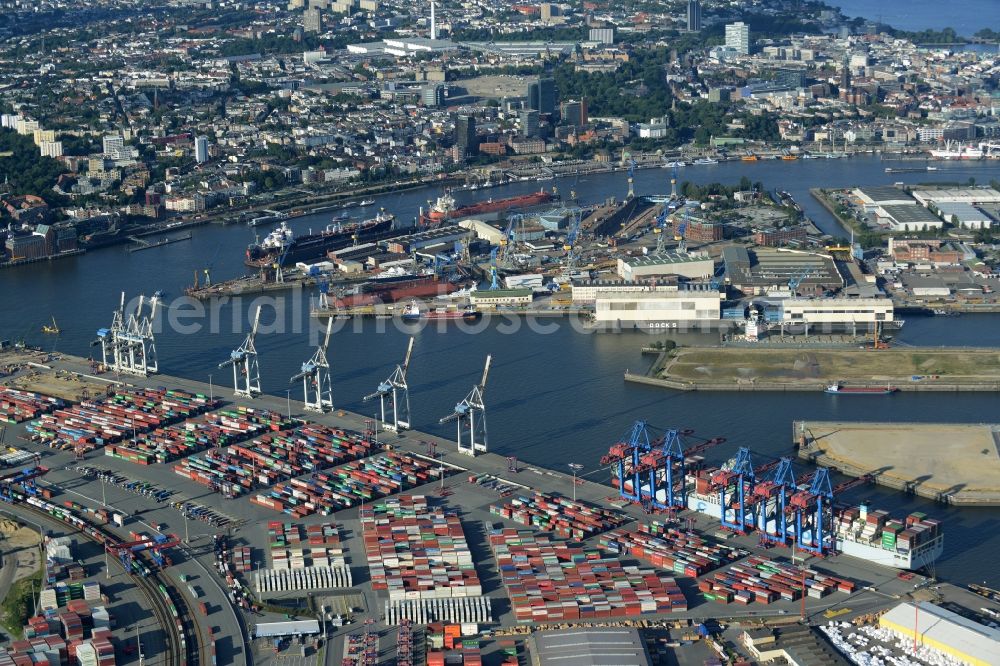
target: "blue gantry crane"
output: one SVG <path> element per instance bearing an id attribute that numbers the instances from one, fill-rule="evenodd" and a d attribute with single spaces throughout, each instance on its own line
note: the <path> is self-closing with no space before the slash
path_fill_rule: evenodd
<path id="1" fill-rule="evenodd" d="M 786 519 L 789 499 L 796 490 L 795 474 L 790 458 L 782 457 L 769 476 L 756 484 L 751 495 L 751 501 L 755 509 L 754 524 L 763 540 L 781 544 L 787 544 L 788 536 L 788 525 Z"/>
<path id="2" fill-rule="evenodd" d="M 720 521 L 723 528 L 729 529 L 742 533 L 746 532 L 747 524 L 748 495 L 753 491 L 755 478 L 755 471 L 752 463 L 750 450 L 746 447 L 740 447 L 731 468 L 717 471 L 711 478 L 712 487 L 720 489 Z M 726 496 L 730 489 L 732 494 Z"/>

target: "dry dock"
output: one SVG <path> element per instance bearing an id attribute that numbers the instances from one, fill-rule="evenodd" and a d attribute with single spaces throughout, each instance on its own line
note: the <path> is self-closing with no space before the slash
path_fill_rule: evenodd
<path id="1" fill-rule="evenodd" d="M 799 457 L 853 476 L 874 473 L 877 483 L 939 501 L 969 506 L 1000 506 L 1000 426 L 984 424 L 794 422 L 793 437 L 800 444 Z"/>

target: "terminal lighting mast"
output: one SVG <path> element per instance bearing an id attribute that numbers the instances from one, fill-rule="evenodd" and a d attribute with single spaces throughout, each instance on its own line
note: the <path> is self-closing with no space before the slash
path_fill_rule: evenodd
<path id="1" fill-rule="evenodd" d="M 261 394 L 260 375 L 258 360 L 258 355 L 255 348 L 255 338 L 258 327 L 261 307 L 258 306 L 255 315 L 251 332 L 240 346 L 231 352 L 230 359 L 220 364 L 218 368 L 233 367 L 234 385 L 234 395 L 238 397 L 254 398 Z"/>
<path id="2" fill-rule="evenodd" d="M 327 322 L 327 329 L 323 343 L 317 348 L 313 356 L 301 366 L 301 371 L 290 379 L 291 384 L 302 378 L 304 394 L 304 410 L 322 413 L 333 408 L 332 391 L 332 383 L 329 365 L 326 354 L 332 333 L 333 319 L 329 318 Z"/>
<path id="3" fill-rule="evenodd" d="M 410 337 L 406 354 L 403 363 L 397 366 L 389 378 L 379 384 L 376 392 L 364 397 L 365 403 L 377 397 L 380 402 L 383 429 L 397 432 L 410 428 L 410 409 L 407 380 L 407 372 L 412 353 L 414 338 Z M 389 404 L 389 414 L 386 408 L 387 399 Z"/>
<path id="4" fill-rule="evenodd" d="M 491 363 L 491 355 L 487 355 L 486 361 L 481 381 L 475 385 L 465 399 L 456 405 L 453 413 L 441 419 L 439 423 L 443 424 L 453 420 L 457 422 L 457 446 L 459 452 L 473 456 L 480 452 L 486 452 L 488 448 L 485 407 L 483 397 Z M 468 442 L 463 444 L 463 421 L 467 422 Z M 479 411 L 478 420 L 476 415 Z"/>

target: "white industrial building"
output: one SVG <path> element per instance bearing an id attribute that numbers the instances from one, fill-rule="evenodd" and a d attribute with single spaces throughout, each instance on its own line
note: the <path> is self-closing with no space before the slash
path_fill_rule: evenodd
<path id="1" fill-rule="evenodd" d="M 965 188 L 940 188 L 913 190 L 913 197 L 922 205 L 926 207 L 932 204 L 937 205 L 945 203 L 988 204 L 1000 204 L 1000 192 L 990 187 L 967 187 Z"/>
<path id="2" fill-rule="evenodd" d="M 654 283 L 633 282 L 621 280 L 574 280 L 571 287 L 572 298 L 573 304 L 594 304 L 598 294 L 659 292 L 675 292 L 679 289 L 677 284 L 669 281 Z"/>
<path id="3" fill-rule="evenodd" d="M 852 193 L 858 203 L 863 206 L 864 210 L 869 213 L 881 206 L 916 205 L 916 200 L 904 191 L 898 188 L 890 186 L 855 188 Z"/>
<path id="4" fill-rule="evenodd" d="M 695 279 L 711 277 L 714 273 L 714 261 L 706 255 L 670 252 L 664 252 L 635 257 L 618 258 L 618 276 L 624 280 L 631 281 L 642 279 L 649 279 L 665 276 L 680 276 Z"/>
<path id="5" fill-rule="evenodd" d="M 900 603 L 879 618 L 879 625 L 907 639 L 935 649 L 962 663 L 978 666 L 989 666 L 997 664 L 997 657 L 1000 653 L 1000 630 L 985 626 L 929 602 L 910 603 Z"/>
<path id="6" fill-rule="evenodd" d="M 992 223 L 992 218 L 981 209 L 968 203 L 934 202 L 939 215 L 943 220 L 963 229 L 988 229 Z"/>
<path id="7" fill-rule="evenodd" d="M 660 291 L 636 293 L 600 293 L 596 296 L 594 320 L 598 325 L 617 325 L 643 328 L 656 327 L 661 324 L 682 326 L 687 325 L 714 325 L 720 320 L 723 295 L 716 289 L 684 289 L 675 291 Z"/>
<path id="8" fill-rule="evenodd" d="M 791 298 L 782 300 L 782 327 L 791 324 L 802 324 L 807 326 L 834 327 L 840 328 L 849 327 L 855 332 L 860 324 L 864 330 L 872 324 L 878 323 L 882 324 L 894 321 L 894 310 L 892 300 L 887 298 Z"/>
<path id="9" fill-rule="evenodd" d="M 926 208 L 914 205 L 882 205 L 877 207 L 875 212 L 879 223 L 887 225 L 895 232 L 924 231 L 943 228 L 944 222 Z"/>
<path id="10" fill-rule="evenodd" d="M 505 239 L 505 235 L 504 231 L 483 221 L 475 219 L 465 219 L 458 222 L 458 226 L 469 230 L 473 232 L 477 238 L 484 240 L 493 245 L 500 245 Z"/>

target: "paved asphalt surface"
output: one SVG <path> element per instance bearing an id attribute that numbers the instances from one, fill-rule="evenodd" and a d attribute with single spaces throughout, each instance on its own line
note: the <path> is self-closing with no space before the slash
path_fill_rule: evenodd
<path id="1" fill-rule="evenodd" d="M 255 569 L 266 565 L 267 521 L 293 522 L 292 517 L 249 503 L 249 495 L 232 501 L 172 472 L 173 464 L 142 466 L 93 452 L 79 462 L 70 454 L 14 439 L 26 432 L 22 425 L 10 428 L 6 443 L 41 452 L 43 465 L 52 469 L 43 482 L 58 486 L 66 493 L 53 499 L 61 503 L 67 499 L 92 508 L 103 504 L 102 484 L 75 471 L 81 465 L 112 470 L 131 479 L 143 479 L 174 494 L 166 504 L 105 484 L 103 490 L 108 506 L 133 516 L 117 534 L 126 539 L 131 531 L 151 533 L 161 523 L 163 531 L 189 540 L 171 553 L 175 565 L 165 571 L 183 595 L 191 596 L 179 575 L 187 575 L 202 594 L 197 600 L 187 599 L 200 623 L 215 630 L 218 666 L 257 663 L 279 666 L 319 666 L 340 663 L 346 635 L 363 631 L 361 622 L 368 617 L 380 620 L 386 599 L 371 591 L 356 508 L 340 511 L 330 516 L 312 516 L 295 522 L 306 525 L 333 521 L 339 525 L 356 589 L 313 592 L 333 602 L 336 611 L 354 606 L 353 622 L 341 628 L 328 627 L 330 643 L 318 652 L 308 646 L 305 658 L 296 644 L 276 654 L 270 642 L 259 640 L 248 644 L 242 636 L 259 622 L 285 620 L 283 615 L 258 616 L 233 610 L 214 566 L 212 535 L 226 530 L 237 544 L 251 546 Z M 807 599 L 806 612 L 814 621 L 825 622 L 824 611 L 849 608 L 839 619 L 846 619 L 897 603 L 919 588 L 923 594 L 970 608 L 989 607 L 1000 611 L 1000 605 L 950 585 L 933 586 L 919 576 L 910 581 L 899 580 L 896 571 L 846 556 L 839 556 L 807 564 L 859 583 L 857 594 L 835 593 L 822 599 Z M 492 597 L 494 616 L 504 625 L 513 625 L 513 615 L 487 544 L 487 529 L 504 521 L 489 513 L 489 505 L 498 499 L 498 492 L 468 483 L 468 473 L 460 473 L 445 480 L 451 495 L 437 500 L 460 513 L 486 596 Z M 424 453 L 427 441 L 438 442 L 438 451 L 446 451 L 445 462 L 475 473 L 488 472 L 520 484 L 572 497 L 574 485 L 568 469 L 553 471 L 523 465 L 517 474 L 508 473 L 505 459 L 492 454 L 471 458 L 455 452 L 454 444 L 426 434 L 410 432 L 402 436 L 387 432 L 379 436 L 395 447 Z M 799 602 L 723 606 L 701 600 L 695 581 L 681 577 L 680 582 L 692 608 L 686 613 L 672 615 L 665 619 L 718 617 L 741 619 L 752 617 L 799 614 Z M 155 660 L 157 648 L 149 623 L 153 617 L 127 582 L 118 563 L 112 563 L 111 591 L 120 601 L 112 606 L 121 627 L 139 622 L 147 655 Z M 231 524 L 223 531 L 201 521 L 186 521 L 169 503 L 178 500 L 194 501 L 230 518 Z M 348 414 L 306 414 L 292 402 L 292 415 L 353 430 L 363 430 L 363 416 Z M 146 379 L 128 378 L 129 383 L 148 386 L 166 386 L 208 393 L 208 386 L 182 379 L 158 376 Z M 614 492 L 610 487 L 587 481 L 577 485 L 577 497 L 605 505 Z M 395 630 L 378 623 L 382 659 L 395 657 Z M 251 404 L 285 413 L 287 409 L 285 398 L 263 396 Z M 89 374 L 85 360 L 64 358 L 50 365 Z M 719 524 L 698 514 L 694 526 L 713 535 Z M 100 570 L 98 546 L 87 544 L 89 563 Z M 751 537 L 734 537 L 742 547 L 758 552 L 757 540 Z M 438 482 L 408 492 L 437 495 Z M 305 605 L 308 593 L 302 591 L 271 596 L 297 598 Z M 771 557 L 788 560 L 788 550 L 776 549 L 765 552 Z M 231 401 L 231 392 L 216 386 L 215 396 Z M 634 520 L 643 518 L 638 506 L 625 509 Z M 498 658 L 490 645 L 483 651 L 488 663 Z M 195 609 L 201 600 L 210 607 L 206 618 Z M 603 480 L 604 473 L 590 471 L 583 475 Z M 338 599 L 345 595 L 356 595 L 347 601 Z"/>

